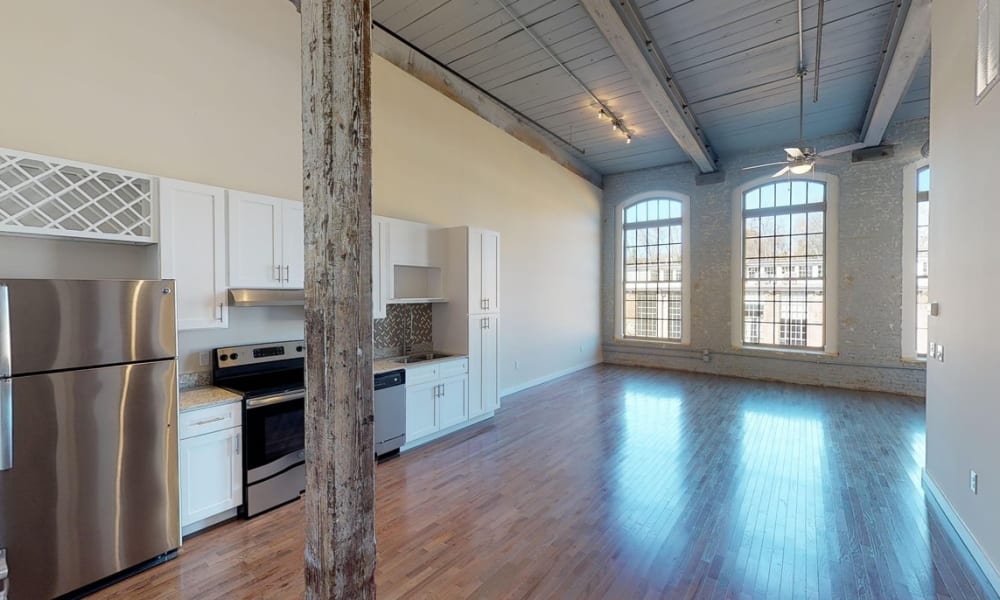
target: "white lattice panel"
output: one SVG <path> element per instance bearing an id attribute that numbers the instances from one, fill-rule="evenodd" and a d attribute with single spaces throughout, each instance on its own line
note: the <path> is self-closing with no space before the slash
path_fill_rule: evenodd
<path id="1" fill-rule="evenodd" d="M 73 237 L 135 243 L 155 243 L 153 187 L 151 178 L 144 175 L 4 149 L 0 149 L 0 232 Z"/>

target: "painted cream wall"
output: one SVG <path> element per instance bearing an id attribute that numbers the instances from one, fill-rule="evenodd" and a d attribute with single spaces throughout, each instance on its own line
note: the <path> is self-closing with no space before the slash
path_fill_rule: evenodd
<path id="1" fill-rule="evenodd" d="M 301 199 L 301 156 L 299 18 L 291 2 L 275 0 L 40 0 L 29 2 L 5 2 L 0 10 L 0 55 L 4 56 L 4 89 L 0 96 L 0 145 L 13 148 L 197 182 Z"/>
<path id="2" fill-rule="evenodd" d="M 5 85 L 0 97 L 0 146 L 294 199 L 301 199 L 300 50 L 298 16 L 290 2 L 279 0 L 82 0 L 6 3 L 0 14 L 0 52 L 5 58 Z M 374 208 L 379 214 L 445 225 L 467 224 L 498 230 L 502 235 L 501 388 L 508 390 L 599 359 L 599 307 L 600 191 L 383 60 L 373 60 Z M 198 370 L 197 353 L 216 346 L 301 336 L 300 312 L 288 309 L 232 309 L 230 329 L 180 333 L 182 371 Z M 127 246 L 87 247 L 85 265 L 102 261 L 129 266 L 129 276 L 148 261 L 148 250 Z M 0 247 L 13 253 L 30 243 L 14 241 Z M 82 276 L 109 276 L 106 269 L 95 269 Z"/>
<path id="3" fill-rule="evenodd" d="M 1000 124 L 1000 89 L 995 89 L 977 106 L 975 92 L 977 19 L 975 1 L 948 3 L 948 10 L 934 10 L 931 103 L 931 300 L 940 302 L 940 316 L 930 318 L 930 341 L 944 345 L 945 362 L 928 361 L 927 375 L 927 472 L 967 527 L 994 568 L 994 581 L 1000 581 L 1000 474 L 1000 378 L 995 341 L 1000 335 L 1000 323 L 995 318 L 1000 287 L 997 271 L 996 232 L 1000 217 L 996 180 L 1000 159 L 996 151 Z M 979 473 L 979 494 L 973 496 L 969 486 L 969 469 Z"/>
<path id="4" fill-rule="evenodd" d="M 599 361 L 600 203 L 600 191 L 380 58 L 373 62 L 373 203 L 376 214 L 449 226 L 468 224 L 501 232 L 501 258 L 500 391 L 516 389 L 555 373 Z"/>

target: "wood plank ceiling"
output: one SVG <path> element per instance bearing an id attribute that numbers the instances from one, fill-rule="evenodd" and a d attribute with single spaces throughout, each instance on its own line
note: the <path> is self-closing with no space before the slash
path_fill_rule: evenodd
<path id="1" fill-rule="evenodd" d="M 619 116 L 635 136 L 630 145 L 597 116 L 598 104 L 526 33 L 496 0 L 373 0 L 373 18 L 377 23 L 583 152 L 582 158 L 601 173 L 608 174 L 688 161 L 578 0 L 503 0 L 508 6 L 578 79 Z M 798 85 L 795 75 L 798 57 L 796 0 L 635 0 L 640 13 L 711 144 L 722 159 L 747 150 L 773 146 L 777 150 L 798 140 Z M 860 130 L 877 76 L 894 0 L 826 0 L 819 103 L 812 103 L 817 1 L 805 0 L 807 81 L 806 138 Z M 896 116 L 896 120 L 928 116 L 929 62 L 926 58 Z"/>

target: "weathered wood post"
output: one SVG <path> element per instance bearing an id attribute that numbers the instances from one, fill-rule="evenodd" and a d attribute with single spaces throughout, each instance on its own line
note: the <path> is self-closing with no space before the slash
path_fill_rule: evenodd
<path id="1" fill-rule="evenodd" d="M 375 598 L 374 482 L 372 370 L 370 69 L 371 19 L 370 0 L 301 0 L 305 230 L 306 444 L 307 462 L 305 580 L 306 599 L 364 599 Z"/>

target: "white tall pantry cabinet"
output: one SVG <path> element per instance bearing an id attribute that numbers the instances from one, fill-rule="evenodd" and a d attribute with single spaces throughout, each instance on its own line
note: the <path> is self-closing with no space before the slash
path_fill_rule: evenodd
<path id="1" fill-rule="evenodd" d="M 448 304 L 434 305 L 434 347 L 445 352 L 469 354 L 468 418 L 472 419 L 492 412 L 499 408 L 499 383 L 498 379 L 500 299 L 500 237 L 497 232 L 468 227 L 446 229 L 448 265 L 446 281 Z"/>

